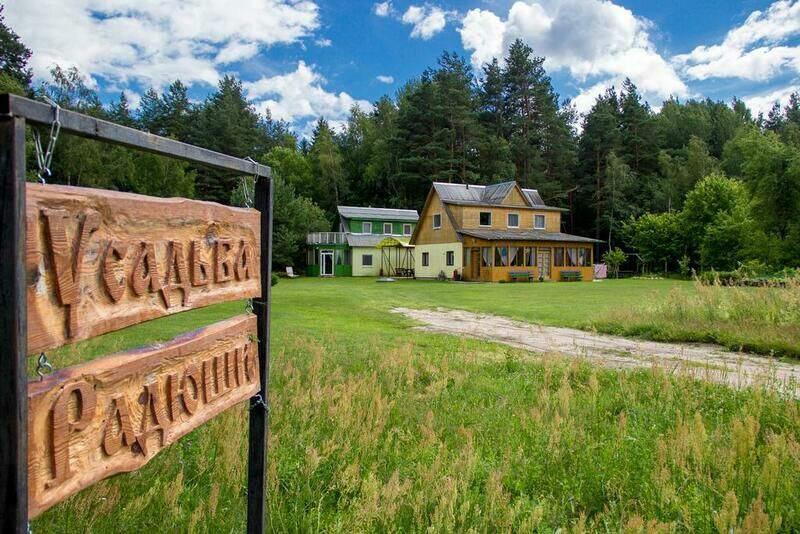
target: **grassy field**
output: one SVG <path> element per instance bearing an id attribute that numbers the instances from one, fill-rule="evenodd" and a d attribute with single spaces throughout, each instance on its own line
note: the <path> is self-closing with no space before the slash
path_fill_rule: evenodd
<path id="1" fill-rule="evenodd" d="M 380 284 L 371 279 L 284 280 L 274 288 L 271 401 L 272 411 L 269 486 L 270 528 L 276 532 L 430 531 L 551 531 L 562 526 L 574 531 L 790 531 L 800 529 L 800 404 L 764 390 L 739 391 L 670 376 L 657 369 L 621 373 L 549 356 L 542 358 L 494 344 L 410 331 L 408 321 L 386 311 L 395 306 L 457 308 L 556 325 L 626 329 L 624 311 L 644 322 L 649 312 L 630 311 L 698 300 L 697 307 L 709 302 L 692 283 L 651 280 L 611 281 L 591 284 L 471 285 L 419 282 Z M 246 414 L 243 408 L 229 411 L 180 441 L 138 472 L 102 482 L 49 511 L 32 523 L 35 532 L 154 530 L 162 531 L 239 532 L 243 527 Z M 171 336 L 241 311 L 237 302 L 196 311 L 142 325 L 62 350 L 50 357 L 59 368 L 100 354 Z"/>

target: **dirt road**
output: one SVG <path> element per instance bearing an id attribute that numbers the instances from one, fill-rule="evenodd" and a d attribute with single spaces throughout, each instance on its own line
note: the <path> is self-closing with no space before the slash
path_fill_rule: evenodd
<path id="1" fill-rule="evenodd" d="M 686 343 L 664 343 L 600 334 L 574 329 L 531 324 L 502 317 L 456 310 L 419 310 L 404 308 L 396 308 L 391 311 L 425 324 L 414 328 L 424 331 L 464 336 L 497 342 L 539 353 L 556 353 L 583 358 L 603 366 L 622 369 L 650 367 L 655 364 L 671 372 L 678 372 L 699 378 L 738 387 L 763 382 L 800 398 L 800 365 L 782 362 L 766 357 L 729 352 L 718 345 Z"/>

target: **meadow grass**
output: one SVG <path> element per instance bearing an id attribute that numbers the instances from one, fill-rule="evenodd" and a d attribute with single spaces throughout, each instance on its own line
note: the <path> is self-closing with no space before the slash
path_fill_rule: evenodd
<path id="1" fill-rule="evenodd" d="M 659 281 L 628 281 L 591 284 L 466 285 L 416 282 L 389 284 L 352 280 L 285 280 L 274 288 L 268 522 L 271 532 L 552 531 L 560 527 L 575 532 L 595 530 L 640 532 L 677 531 L 759 532 L 800 529 L 800 402 L 780 397 L 766 386 L 739 391 L 667 374 L 658 368 L 622 373 L 552 356 L 539 357 L 500 345 L 409 330 L 410 321 L 386 312 L 394 306 L 433 307 L 438 305 L 494 313 L 550 324 L 585 325 L 616 310 L 699 290 L 689 283 Z M 182 532 L 238 532 L 244 528 L 246 409 L 238 406 L 188 435 L 138 471 L 101 482 L 48 511 L 33 522 L 34 532 L 112 531 L 136 529 Z M 241 312 L 241 303 L 232 303 L 167 318 L 55 352 L 51 359 L 59 366 L 173 334 Z"/>

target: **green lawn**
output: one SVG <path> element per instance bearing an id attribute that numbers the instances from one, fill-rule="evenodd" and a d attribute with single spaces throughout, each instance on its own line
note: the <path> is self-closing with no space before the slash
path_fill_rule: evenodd
<path id="1" fill-rule="evenodd" d="M 376 283 L 374 279 L 283 279 L 273 290 L 272 329 L 270 475 L 270 527 L 273 532 L 436 531 L 552 531 L 558 528 L 641 532 L 659 529 L 685 531 L 800 529 L 800 404 L 764 390 L 738 391 L 667 375 L 657 369 L 622 373 L 553 357 L 538 357 L 500 345 L 409 330 L 410 322 L 386 311 L 395 306 L 459 308 L 548 324 L 584 327 L 618 316 L 619 312 L 694 296 L 698 290 L 691 283 L 655 280 L 538 284 L 461 284 L 430 282 Z M 138 472 L 99 483 L 34 520 L 33 529 L 40 532 L 134 530 L 236 532 L 243 530 L 246 411 L 236 408 L 190 434 Z M 93 356 L 173 335 L 242 311 L 238 302 L 162 319 L 55 352 L 50 359 L 59 367 Z"/>

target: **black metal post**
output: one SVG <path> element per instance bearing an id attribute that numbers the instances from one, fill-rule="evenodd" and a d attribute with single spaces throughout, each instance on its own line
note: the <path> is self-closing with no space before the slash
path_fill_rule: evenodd
<path id="1" fill-rule="evenodd" d="M 0 532 L 23 534 L 27 532 L 28 510 L 27 453 L 27 314 L 25 286 L 25 118 L 0 116 L 0 259 L 0 360 L 2 366 L 0 380 Z"/>
<path id="2" fill-rule="evenodd" d="M 261 240 L 260 273 L 262 285 L 262 296 L 254 301 L 254 310 L 257 317 L 258 351 L 261 390 L 257 396 L 251 399 L 250 408 L 248 467 L 247 522 L 247 534 L 262 534 L 265 530 L 267 489 L 266 485 L 269 409 L 269 358 L 271 290 L 273 188 L 271 179 L 262 178 L 255 183 L 255 208 L 259 210 L 261 215 Z"/>

